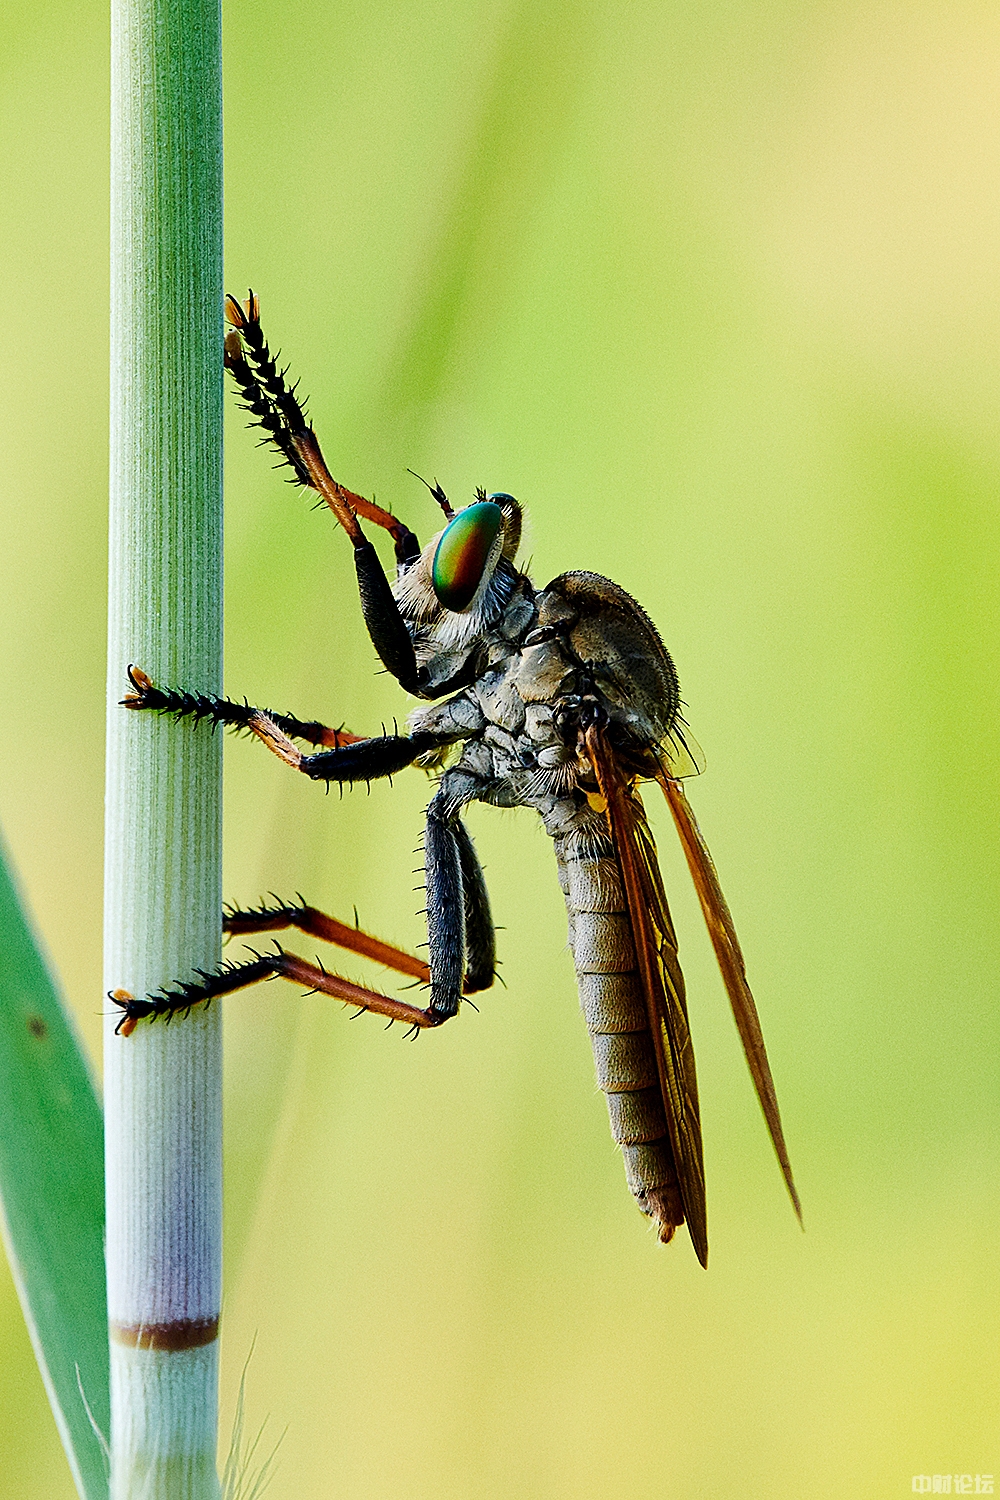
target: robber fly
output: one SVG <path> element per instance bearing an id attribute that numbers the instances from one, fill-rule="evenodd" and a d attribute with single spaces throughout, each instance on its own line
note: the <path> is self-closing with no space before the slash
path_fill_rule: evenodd
<path id="1" fill-rule="evenodd" d="M 440 485 L 428 486 L 447 520 L 426 548 L 399 519 L 333 480 L 299 401 L 275 363 L 260 328 L 258 299 L 251 293 L 244 306 L 228 297 L 225 361 L 248 411 L 300 484 L 320 493 L 353 544 L 363 618 L 378 657 L 407 692 L 429 704 L 410 715 L 408 733 L 366 738 L 213 696 L 156 685 L 135 667 L 125 706 L 249 730 L 290 767 L 323 784 L 369 782 L 415 764 L 440 774 L 426 814 L 425 856 L 429 965 L 299 902 L 225 912 L 224 930 L 237 934 L 293 928 L 363 953 L 430 985 L 425 1009 L 357 986 L 278 947 L 143 998 L 115 992 L 125 1035 L 143 1018 L 167 1017 L 270 976 L 281 976 L 416 1028 L 433 1028 L 458 1013 L 462 997 L 490 987 L 495 973 L 494 931 L 485 881 L 461 812 L 472 801 L 535 808 L 553 841 L 580 995 L 615 1139 L 622 1148 L 629 1187 L 666 1242 L 685 1221 L 699 1261 L 707 1264 L 705 1189 L 695 1066 L 676 939 L 637 783 L 654 780 L 665 793 L 702 906 L 765 1119 L 795 1208 L 799 1209 L 768 1061 L 735 930 L 712 863 L 681 784 L 700 767 L 681 716 L 677 674 L 656 629 L 638 603 L 616 584 L 592 572 L 565 572 L 539 591 L 516 565 L 522 510 L 512 495 L 479 491 L 475 503 L 454 512 Z M 387 530 L 396 545 L 396 581 L 391 587 L 361 518 Z"/>

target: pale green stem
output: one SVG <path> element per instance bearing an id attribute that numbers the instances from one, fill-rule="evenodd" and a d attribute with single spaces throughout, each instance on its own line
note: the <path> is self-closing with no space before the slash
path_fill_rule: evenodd
<path id="1" fill-rule="evenodd" d="M 219 736 L 117 706 L 128 687 L 125 668 L 134 662 L 159 683 L 221 691 L 222 164 L 220 0 L 112 0 L 112 180 L 111 477 L 105 987 L 143 994 L 217 964 L 220 946 L 221 745 Z M 105 1092 L 108 1298 L 111 1329 L 111 1500 L 192 1500 L 216 1496 L 217 1330 L 221 1291 L 221 1045 L 218 1005 L 169 1024 L 141 1022 L 130 1038 L 114 1034 L 115 1014 L 109 1014 L 105 1034 Z"/>

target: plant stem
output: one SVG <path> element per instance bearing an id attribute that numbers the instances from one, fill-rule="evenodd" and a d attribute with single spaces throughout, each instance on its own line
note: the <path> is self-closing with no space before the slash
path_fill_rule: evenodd
<path id="1" fill-rule="evenodd" d="M 155 681 L 221 692 L 222 193 L 221 32 L 219 0 L 112 0 L 112 184 L 111 477 L 105 987 L 141 994 L 218 962 L 220 945 L 221 743 L 204 726 L 198 730 L 120 708 L 129 662 L 141 666 Z M 141 1023 L 131 1037 L 116 1036 L 111 1014 L 104 1031 L 108 1298 L 111 1341 L 111 1500 L 192 1500 L 216 1496 L 217 1332 L 221 1290 L 221 1018 L 217 1005 L 170 1026 Z"/>

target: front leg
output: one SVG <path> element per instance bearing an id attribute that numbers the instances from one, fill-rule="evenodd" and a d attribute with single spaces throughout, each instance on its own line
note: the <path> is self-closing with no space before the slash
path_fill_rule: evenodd
<path id="1" fill-rule="evenodd" d="M 262 427 L 266 437 L 292 469 L 298 483 L 313 488 L 323 499 L 352 542 L 363 617 L 370 639 L 382 663 L 406 691 L 418 696 L 437 696 L 424 693 L 412 641 L 375 548 L 361 529 L 359 514 L 384 529 L 393 537 L 398 565 L 406 567 L 420 555 L 419 541 L 407 527 L 383 508 L 343 487 L 330 473 L 317 438 L 292 388 L 288 386 L 268 347 L 260 325 L 259 300 L 251 293 L 245 304 L 227 296 L 226 308 L 231 330 L 225 342 L 225 366 L 237 384 L 253 422 Z"/>

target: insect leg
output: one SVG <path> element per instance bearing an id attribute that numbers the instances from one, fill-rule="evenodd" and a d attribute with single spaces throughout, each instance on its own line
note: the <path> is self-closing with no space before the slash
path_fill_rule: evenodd
<path id="1" fill-rule="evenodd" d="M 251 294 L 244 306 L 232 297 L 227 297 L 227 314 L 233 329 L 226 341 L 225 365 L 238 384 L 248 411 L 293 470 L 297 482 L 318 491 L 352 541 L 363 617 L 371 640 L 384 666 L 406 690 L 420 696 L 417 665 L 412 642 L 374 545 L 364 536 L 357 516 L 362 515 L 389 532 L 394 539 L 397 560 L 402 566 L 413 562 L 420 553 L 418 538 L 389 512 L 340 485 L 330 473 L 317 438 L 300 405 L 272 358 L 260 327 L 258 299 Z"/>
<path id="2" fill-rule="evenodd" d="M 367 782 L 392 775 L 412 764 L 422 756 L 439 747 L 441 742 L 435 735 L 417 733 L 409 736 L 400 735 L 375 737 L 307 756 L 302 755 L 292 746 L 296 759 L 288 762 L 312 779 L 340 783 Z M 284 736 L 268 737 L 262 728 L 255 732 L 283 759 L 287 758 L 280 743 Z"/>
<path id="3" fill-rule="evenodd" d="M 390 735 L 362 738 L 315 723 L 301 721 L 289 715 L 272 715 L 254 707 L 211 696 L 156 688 L 145 674 L 133 666 L 128 672 L 134 690 L 121 702 L 133 711 L 147 709 L 250 731 L 284 762 L 314 779 L 335 782 L 369 781 L 393 775 L 443 743 L 440 735 L 419 732 L 411 736 Z M 312 755 L 304 755 L 290 738 L 290 734 L 332 747 Z"/>
<path id="4" fill-rule="evenodd" d="M 453 826 L 458 817 L 449 813 L 440 792 L 432 800 L 428 808 L 425 835 L 425 858 L 428 942 L 431 977 L 430 1008 L 444 1018 L 457 1014 L 463 990 L 465 963 L 465 924 L 462 875 L 458 841 Z"/>
<path id="5" fill-rule="evenodd" d="M 456 817 L 452 826 L 458 849 L 463 891 L 465 948 L 465 993 L 472 993 L 489 988 L 494 981 L 496 965 L 495 932 L 487 889 L 481 865 L 468 832 L 460 818 Z"/>
<path id="6" fill-rule="evenodd" d="M 457 768 L 447 773 L 427 810 L 425 853 L 428 940 L 431 978 L 431 1009 L 445 1017 L 456 1014 L 463 993 L 485 989 L 492 983 L 495 969 L 494 933 L 485 883 L 472 843 L 459 815 L 462 807 L 476 795 L 479 786 L 467 772 Z"/>
<path id="7" fill-rule="evenodd" d="M 345 924 L 300 901 L 295 903 L 283 902 L 250 910 L 228 907 L 224 913 L 223 931 L 231 935 L 241 935 L 292 928 L 376 961 L 395 971 L 429 983 L 430 975 L 429 968 L 423 960 L 380 940 L 356 927 Z"/>
<path id="8" fill-rule="evenodd" d="M 364 737 L 314 721 L 303 721 L 290 714 L 282 714 L 215 696 L 155 686 L 146 673 L 131 665 L 127 671 L 132 689 L 121 702 L 123 706 L 135 711 L 148 710 L 169 714 L 178 719 L 189 717 L 197 722 L 206 720 L 238 730 L 242 729 L 253 730 L 255 720 L 264 717 L 291 738 L 303 740 L 312 745 L 334 747 L 359 741 Z"/>
<path id="9" fill-rule="evenodd" d="M 412 642 L 387 578 L 381 560 L 372 543 L 363 537 L 354 546 L 354 558 L 363 618 L 370 639 L 382 663 L 406 691 L 421 697 L 416 659 Z"/>
<path id="10" fill-rule="evenodd" d="M 227 965 L 214 973 L 198 971 L 198 980 L 182 982 L 140 999 L 122 990 L 110 991 L 109 998 L 123 1011 L 116 1030 L 124 1036 L 129 1036 L 140 1019 L 170 1019 L 176 1015 L 186 1015 L 195 1006 L 272 977 L 281 977 L 359 1007 L 421 1029 L 435 1026 L 447 1018 L 430 1008 L 426 1010 L 353 984 L 342 978 L 279 948 L 274 953 L 258 955 L 244 963 Z"/>

